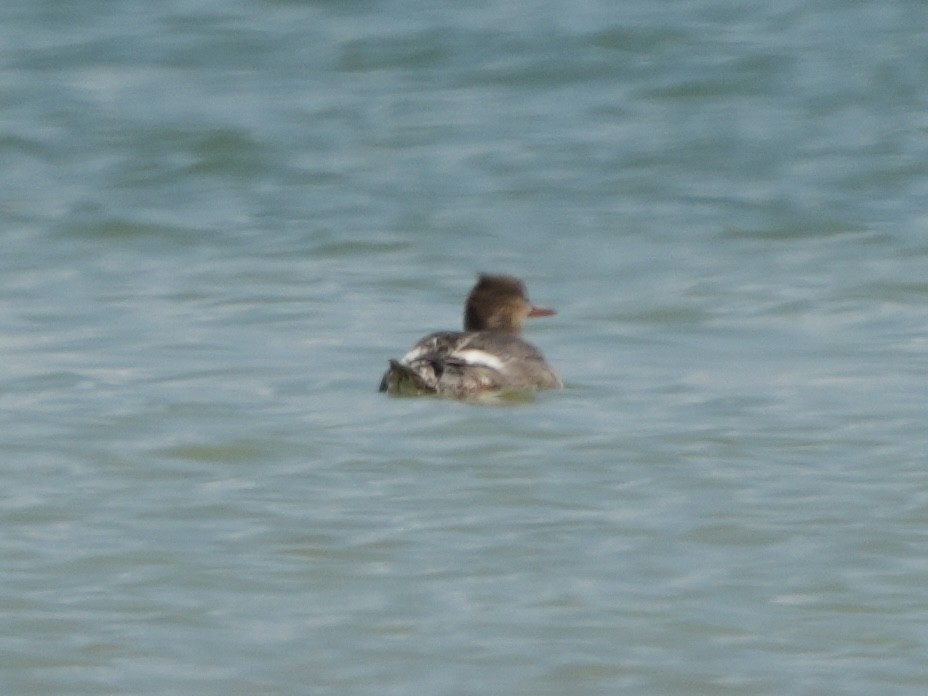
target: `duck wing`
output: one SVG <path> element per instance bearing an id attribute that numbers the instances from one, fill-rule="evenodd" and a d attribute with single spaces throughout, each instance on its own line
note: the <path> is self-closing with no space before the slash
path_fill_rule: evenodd
<path id="1" fill-rule="evenodd" d="M 379 388 L 380 392 L 403 393 L 413 391 L 417 393 L 435 393 L 444 368 L 445 361 L 452 353 L 457 345 L 466 334 L 462 332 L 445 331 L 432 333 L 421 339 L 399 360 L 391 359 L 387 370 L 383 376 Z"/>
<path id="2" fill-rule="evenodd" d="M 449 373 L 448 366 L 454 367 L 458 371 L 470 371 L 480 375 L 481 381 L 490 389 L 551 389 L 563 386 L 561 381 L 547 363 L 542 353 L 532 344 L 511 333 L 495 331 L 480 331 L 464 335 L 445 359 L 445 374 Z"/>

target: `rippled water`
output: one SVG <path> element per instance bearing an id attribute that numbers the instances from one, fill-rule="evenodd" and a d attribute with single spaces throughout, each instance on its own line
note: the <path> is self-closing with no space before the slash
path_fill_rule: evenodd
<path id="1" fill-rule="evenodd" d="M 925 377 L 928 366 L 928 6 L 916 1 L 611 3 L 195 2 L 33 2 L 0 8 L 0 448 L 5 489 L 0 498 L 0 685 L 11 694 L 911 694 L 928 689 L 928 445 Z M 525 277 L 534 302 L 560 310 L 527 330 L 568 384 L 529 402 L 493 407 L 376 394 L 385 363 L 427 331 L 458 326 L 464 293 L 483 269 Z"/>

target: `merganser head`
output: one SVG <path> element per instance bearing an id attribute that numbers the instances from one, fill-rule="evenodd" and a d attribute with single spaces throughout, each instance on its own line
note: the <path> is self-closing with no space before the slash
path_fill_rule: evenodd
<path id="1" fill-rule="evenodd" d="M 471 291 L 466 301 L 464 317 L 464 331 L 494 330 L 519 333 L 524 320 L 529 317 L 549 316 L 555 314 L 555 310 L 533 306 L 528 300 L 524 283 L 513 276 L 481 274 L 477 283 Z"/>

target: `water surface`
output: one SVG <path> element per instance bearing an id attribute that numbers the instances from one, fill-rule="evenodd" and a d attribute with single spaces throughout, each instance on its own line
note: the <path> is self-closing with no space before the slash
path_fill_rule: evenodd
<path id="1" fill-rule="evenodd" d="M 928 109 L 928 12 L 921 2 L 796 2 L 578 3 L 260 2 L 178 2 L 167 3 L 33 2 L 0 9 L 0 412 L 3 467 L 0 684 L 11 694 L 796 694 L 923 694 L 928 686 L 928 483 L 925 391 L 928 282 Z M 382 396 L 375 391 L 384 366 L 425 332 L 459 326 L 463 298 L 479 270 L 523 276 L 534 301 L 560 311 L 527 329 L 568 386 L 525 403 L 494 407 Z"/>

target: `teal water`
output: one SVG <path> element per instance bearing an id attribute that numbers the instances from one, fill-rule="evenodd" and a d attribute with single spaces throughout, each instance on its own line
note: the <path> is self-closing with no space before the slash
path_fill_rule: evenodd
<path id="1" fill-rule="evenodd" d="M 924 694 L 928 682 L 928 442 L 925 374 L 928 367 L 928 6 L 916 1 L 577 3 L 199 2 L 32 2 L 0 8 L 0 456 L 0 687 L 8 694 L 861 694 Z M 568 384 L 565 390 L 504 407 L 385 397 L 375 391 L 385 364 L 427 331 L 458 326 L 463 298 L 479 270 L 523 276 L 534 302 L 560 310 L 527 330 Z"/>

